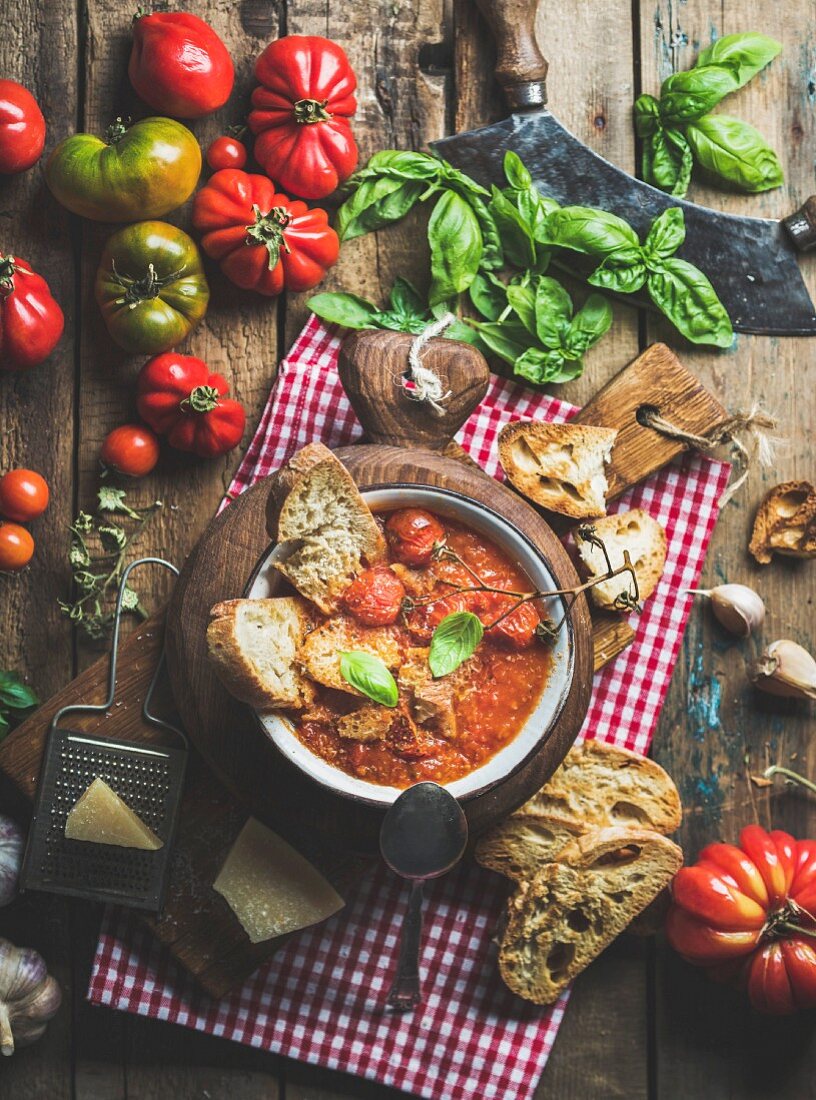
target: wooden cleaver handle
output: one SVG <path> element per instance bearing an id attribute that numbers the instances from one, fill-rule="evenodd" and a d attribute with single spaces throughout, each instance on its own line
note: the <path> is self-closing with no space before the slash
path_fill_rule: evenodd
<path id="1" fill-rule="evenodd" d="M 798 211 L 782 220 L 791 238 L 796 249 L 801 252 L 809 251 L 816 247 L 816 194 L 808 198 Z"/>
<path id="2" fill-rule="evenodd" d="M 511 110 L 525 110 L 543 107 L 546 103 L 546 79 L 549 66 L 539 47 L 535 35 L 535 22 L 538 0 L 476 0 L 478 8 L 488 23 L 496 41 L 498 53 L 495 75 L 502 87 Z"/>

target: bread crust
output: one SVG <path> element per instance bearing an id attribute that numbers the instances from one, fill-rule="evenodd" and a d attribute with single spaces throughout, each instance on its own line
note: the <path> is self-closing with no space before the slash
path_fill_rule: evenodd
<path id="1" fill-rule="evenodd" d="M 774 554 L 804 558 L 816 557 L 816 488 L 808 481 L 789 481 L 773 487 L 761 502 L 756 514 L 748 550 L 759 564 L 769 564 Z"/>
<path id="2" fill-rule="evenodd" d="M 643 601 L 653 594 L 663 573 L 667 551 L 667 535 L 662 525 L 643 509 L 634 509 L 595 520 L 592 525 L 598 537 L 604 541 L 614 568 L 623 565 L 623 550 L 628 548 L 637 579 L 639 600 Z M 629 591 L 631 578 L 624 574 L 612 581 L 600 583 L 589 591 L 595 605 L 605 609 L 615 609 L 615 596 L 621 591 Z M 576 530 L 575 541 L 588 577 L 603 575 L 606 570 L 600 551 L 582 538 Z M 641 531 L 645 536 L 646 547 L 643 553 L 634 549 L 640 540 Z M 633 525 L 638 529 L 633 537 L 629 530 Z"/>

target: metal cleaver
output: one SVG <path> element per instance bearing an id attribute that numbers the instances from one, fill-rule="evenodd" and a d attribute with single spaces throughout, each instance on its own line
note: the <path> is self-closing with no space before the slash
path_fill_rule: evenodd
<path id="1" fill-rule="evenodd" d="M 522 158 L 541 191 L 563 204 L 596 206 L 622 216 L 643 236 L 654 219 L 666 208 L 677 206 L 683 208 L 688 235 L 678 254 L 701 268 L 709 277 L 738 331 L 772 335 L 816 335 L 816 312 L 798 267 L 796 255 L 816 246 L 816 196 L 810 198 L 797 213 L 781 221 L 731 215 L 675 198 L 621 171 L 577 139 L 546 108 L 546 80 L 548 65 L 536 42 L 534 28 L 537 0 L 477 0 L 478 7 L 491 27 L 498 44 L 496 75 L 513 113 L 507 120 L 432 143 L 436 153 L 484 185 L 504 185 L 503 156 L 511 148 Z"/>

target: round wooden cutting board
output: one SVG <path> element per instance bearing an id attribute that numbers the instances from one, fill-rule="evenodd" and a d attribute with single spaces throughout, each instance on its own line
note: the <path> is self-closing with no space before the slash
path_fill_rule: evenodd
<path id="1" fill-rule="evenodd" d="M 241 495 L 209 525 L 183 569 L 168 612 L 167 639 L 168 667 L 179 712 L 191 740 L 214 771 L 253 814 L 300 845 L 307 841 L 366 852 L 376 851 L 382 810 L 338 797 L 310 780 L 285 760 L 262 730 L 252 710 L 231 697 L 212 672 L 206 653 L 206 631 L 211 607 L 221 600 L 240 597 L 269 542 L 265 511 L 278 475 L 273 475 Z M 468 463 L 426 448 L 405 446 L 406 417 L 398 417 L 400 446 L 378 443 L 344 447 L 335 451 L 361 488 L 397 482 L 445 487 L 467 495 L 504 516 L 538 547 L 561 588 L 579 583 L 570 559 L 546 522 L 511 490 Z M 593 658 L 590 617 L 585 599 L 578 598 L 570 615 L 574 646 L 574 676 L 563 711 L 535 754 L 501 784 L 464 804 L 472 835 L 477 835 L 528 799 L 550 776 L 576 738 L 588 706 L 592 680 Z M 457 394 L 463 388 L 453 389 L 455 367 L 467 368 L 468 399 L 457 408 L 444 428 L 435 421 L 436 442 L 444 444 L 482 398 L 487 378 L 487 365 L 475 349 L 449 341 L 434 341 L 425 348 L 423 363 L 441 358 L 436 370 Z M 377 337 L 376 377 L 383 377 L 382 337 L 397 361 L 404 363 L 407 337 L 396 333 L 356 333 L 352 347 L 354 372 L 365 371 L 366 363 L 360 365 L 361 351 L 370 350 L 366 337 Z M 371 403 L 360 397 L 348 375 L 351 357 L 345 355 L 340 373 L 370 438 L 386 434 L 370 430 Z M 459 360 L 450 365 L 451 349 Z"/>

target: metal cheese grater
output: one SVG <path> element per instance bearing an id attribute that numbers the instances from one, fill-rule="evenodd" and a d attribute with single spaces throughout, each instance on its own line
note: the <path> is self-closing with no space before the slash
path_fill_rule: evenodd
<path id="1" fill-rule="evenodd" d="M 178 576 L 176 567 L 160 558 L 148 557 L 130 563 L 122 575 L 112 633 L 107 699 L 102 704 L 76 704 L 63 707 L 53 716 L 46 741 L 36 803 L 20 878 L 21 888 L 69 895 L 159 912 L 163 905 L 187 759 L 188 741 L 182 730 L 151 713 L 153 695 L 164 666 L 164 650 L 145 697 L 142 713 L 145 720 L 173 734 L 182 747 L 131 742 L 72 731 L 59 725 L 68 714 L 106 712 L 114 704 L 118 647 L 123 600 L 129 574 L 137 567 L 148 564 L 162 565 Z M 157 852 L 66 839 L 64 834 L 67 814 L 96 776 L 103 779 L 165 843 Z"/>

